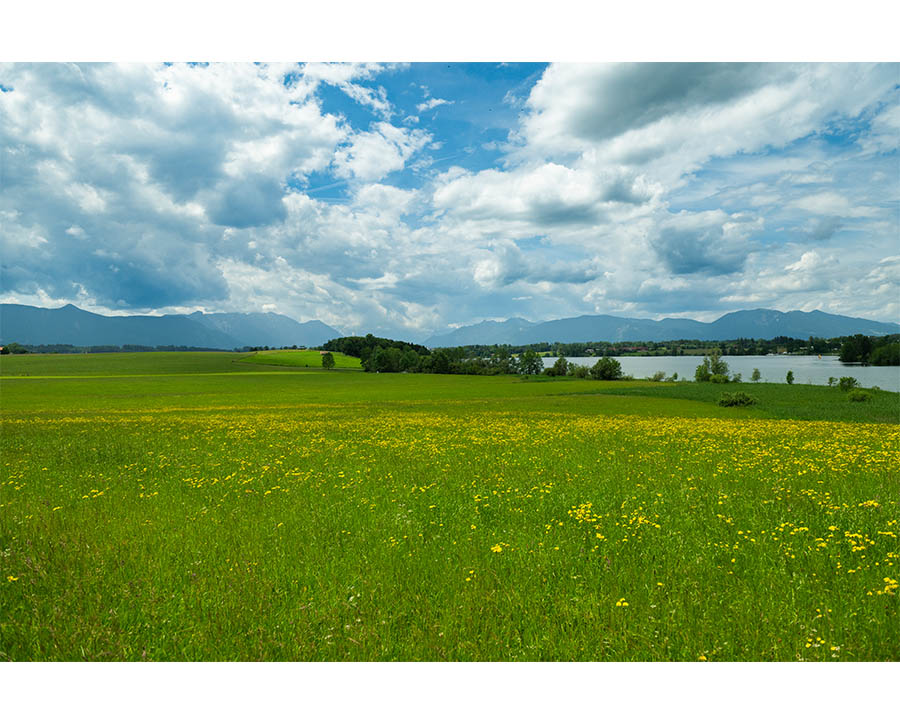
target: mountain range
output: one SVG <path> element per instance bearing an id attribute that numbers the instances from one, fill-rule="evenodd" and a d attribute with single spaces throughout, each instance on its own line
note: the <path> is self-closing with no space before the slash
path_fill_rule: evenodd
<path id="1" fill-rule="evenodd" d="M 55 309 L 13 304 L 0 304 L 0 344 L 15 342 L 28 345 L 67 344 L 78 346 L 112 345 L 181 346 L 226 349 L 263 346 L 281 347 L 294 345 L 312 347 L 341 336 L 341 332 L 317 320 L 300 323 L 290 317 L 273 313 L 224 313 L 152 316 L 106 316 L 85 311 L 71 304 Z M 656 320 L 599 315 L 590 315 L 539 322 L 518 318 L 501 321 L 486 321 L 430 337 L 424 343 L 431 348 L 481 344 L 528 344 L 542 342 L 580 342 L 663 341 L 680 339 L 721 340 L 741 338 L 767 339 L 782 336 L 804 339 L 811 336 L 827 338 L 857 334 L 876 336 L 900 333 L 900 324 L 830 314 L 819 311 L 806 312 L 757 309 L 729 313 L 710 323 L 681 318 Z"/>
<path id="2" fill-rule="evenodd" d="M 55 309 L 13 304 L 0 304 L 0 344 L 15 342 L 28 345 L 53 344 L 69 344 L 77 346 L 113 345 L 184 346 L 229 350 L 243 347 L 262 346 L 279 347 L 295 345 L 313 347 L 342 335 L 339 331 L 317 320 L 300 323 L 290 317 L 273 313 L 195 313 L 188 315 L 142 316 L 106 316 L 85 311 L 71 304 Z"/>
<path id="3" fill-rule="evenodd" d="M 780 336 L 805 339 L 811 336 L 827 338 L 859 334 L 874 336 L 900 333 L 900 324 L 830 314 L 819 311 L 805 312 L 797 311 L 783 312 L 767 309 L 754 309 L 729 313 L 710 323 L 680 318 L 656 320 L 599 315 L 588 315 L 536 323 L 520 318 L 512 318 L 502 322 L 488 321 L 458 328 L 449 333 L 433 336 L 424 343 L 430 347 L 446 347 L 481 344 L 502 344 L 519 345 L 543 342 L 581 342 L 662 341 L 682 339 L 723 340 L 742 338 L 769 339 Z"/>

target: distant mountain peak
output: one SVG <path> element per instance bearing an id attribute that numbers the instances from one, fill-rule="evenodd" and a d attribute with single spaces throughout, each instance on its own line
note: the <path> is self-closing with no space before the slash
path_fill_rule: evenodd
<path id="1" fill-rule="evenodd" d="M 520 325 L 515 318 L 503 322 L 485 323 L 460 327 L 445 334 L 435 335 L 425 342 L 430 347 L 478 344 L 516 344 L 581 342 L 662 341 L 682 339 L 717 340 L 744 338 L 769 339 L 780 336 L 799 338 L 818 337 L 830 338 L 860 333 L 873 336 L 900 333 L 900 325 L 826 313 L 819 310 L 782 312 L 778 310 L 759 308 L 730 312 L 709 323 L 686 318 L 667 318 L 660 320 L 620 317 L 605 314 L 581 316 Z"/>
<path id="2" fill-rule="evenodd" d="M 70 303 L 57 309 L 39 308 L 26 305 L 2 304 L 0 308 L 0 341 L 7 343 L 15 341 L 24 344 L 71 344 L 77 346 L 116 345 L 131 344 L 151 346 L 187 346 L 226 349 L 254 346 L 316 346 L 341 335 L 339 331 L 317 320 L 300 323 L 284 315 L 272 313 L 205 313 L 198 311 L 190 314 L 154 316 L 139 315 L 123 316 L 106 316 L 85 311 Z M 79 313 L 73 321 L 73 312 Z"/>

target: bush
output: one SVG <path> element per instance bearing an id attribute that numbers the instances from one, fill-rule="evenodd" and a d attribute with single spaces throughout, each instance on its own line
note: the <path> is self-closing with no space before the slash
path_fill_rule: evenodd
<path id="1" fill-rule="evenodd" d="M 743 392 L 737 392 L 733 393 L 725 393 L 718 401 L 718 406 L 729 407 L 744 407 L 752 405 L 756 403 L 756 400 Z"/>
<path id="2" fill-rule="evenodd" d="M 735 373 L 732 377 L 731 382 L 740 383 L 742 379 L 742 373 Z"/>
<path id="3" fill-rule="evenodd" d="M 710 382 L 718 384 L 725 384 L 729 382 L 728 376 L 724 374 L 713 374 L 708 378 Z"/>
<path id="4" fill-rule="evenodd" d="M 704 357 L 703 362 L 696 368 L 695 375 L 695 381 L 700 382 L 712 381 L 712 377 L 717 376 L 724 376 L 727 382 L 728 368 L 727 363 L 721 360 L 718 352 L 715 352 L 708 357 Z"/>
<path id="5" fill-rule="evenodd" d="M 787 374 L 786 375 L 786 381 L 788 385 L 793 384 L 794 380 L 794 375 L 792 371 L 793 370 L 788 370 Z"/>
<path id="6" fill-rule="evenodd" d="M 578 364 L 572 366 L 572 373 L 574 377 L 581 379 L 586 379 L 590 377 L 590 368 L 584 365 L 576 365 Z"/>
<path id="7" fill-rule="evenodd" d="M 666 373 L 663 371 L 657 371 L 656 373 L 646 379 L 649 381 L 656 382 L 660 382 L 664 381 L 666 377 Z"/>
<path id="8" fill-rule="evenodd" d="M 604 355 L 590 370 L 592 378 L 596 380 L 616 380 L 622 378 L 622 372 L 620 363 L 616 360 Z"/>
<path id="9" fill-rule="evenodd" d="M 859 389 L 853 389 L 848 393 L 847 397 L 849 401 L 856 402 L 864 402 L 870 400 L 872 396 L 869 392 Z"/>
<path id="10" fill-rule="evenodd" d="M 549 376 L 567 376 L 569 373 L 569 364 L 565 357 L 560 356 L 556 361 L 552 367 L 546 369 L 543 373 Z"/>
<path id="11" fill-rule="evenodd" d="M 667 377 L 665 381 L 668 382 L 674 382 L 678 380 L 678 374 L 676 371 L 675 373 L 669 377 Z"/>
<path id="12" fill-rule="evenodd" d="M 755 383 L 760 381 L 761 379 L 761 374 L 759 369 L 755 367 L 751 376 L 751 381 Z"/>
<path id="13" fill-rule="evenodd" d="M 851 377 L 841 377 L 838 384 L 839 388 L 843 391 L 849 391 L 859 386 L 858 382 L 855 378 Z"/>
<path id="14" fill-rule="evenodd" d="M 833 387 L 837 382 L 837 378 L 833 377 L 829 377 L 827 383 L 829 387 Z"/>

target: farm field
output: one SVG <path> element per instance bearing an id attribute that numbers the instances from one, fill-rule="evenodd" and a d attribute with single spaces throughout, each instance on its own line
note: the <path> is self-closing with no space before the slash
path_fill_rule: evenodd
<path id="1" fill-rule="evenodd" d="M 273 350 L 259 352 L 241 359 L 242 363 L 271 366 L 322 368 L 321 353 L 317 350 Z M 348 356 L 338 352 L 332 352 L 335 363 L 335 369 L 362 369 L 358 358 Z"/>
<path id="2" fill-rule="evenodd" d="M 349 371 L 259 367 L 245 355 L 226 353 L 142 353 L 131 355 L 38 355 L 0 361 L 0 451 L 0 660 L 816 660 L 897 660 L 900 656 L 900 424 L 900 395 L 880 391 L 866 403 L 851 403 L 839 390 L 798 385 L 727 385 L 759 398 L 757 406 L 739 410 L 715 405 L 723 386 L 537 378 L 367 374 Z"/>

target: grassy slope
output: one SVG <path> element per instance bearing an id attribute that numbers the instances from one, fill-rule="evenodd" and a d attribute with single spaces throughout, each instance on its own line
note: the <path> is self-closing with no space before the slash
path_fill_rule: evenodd
<path id="1" fill-rule="evenodd" d="M 350 375 L 329 373 L 315 367 L 259 366 L 253 360 L 311 351 L 282 351 L 249 356 L 225 353 L 146 353 L 79 355 L 27 355 L 2 358 L 0 369 L 3 411 L 52 410 L 129 410 L 163 408 L 229 407 L 255 409 L 314 404 L 372 403 L 438 409 L 449 404 L 463 404 L 477 400 L 482 405 L 520 409 L 550 409 L 595 414 L 601 412 L 744 418 L 749 417 L 894 423 L 900 421 L 900 394 L 882 391 L 874 393 L 872 401 L 853 403 L 838 389 L 821 386 L 743 383 L 724 385 L 687 383 L 603 382 L 570 379 L 420 375 Z M 747 409 L 721 408 L 715 404 L 723 392 L 745 391 L 759 402 Z M 101 385 L 89 378 L 106 376 Z"/>
<path id="2" fill-rule="evenodd" d="M 741 384 L 761 401 L 757 408 L 738 410 L 715 406 L 721 386 L 536 379 L 270 371 L 235 373 L 232 361 L 192 358 L 198 373 L 141 376 L 126 358 L 118 369 L 103 358 L 109 378 L 4 379 L 1 383 L 0 572 L 0 659 L 612 659 L 897 659 L 898 597 L 889 581 L 897 580 L 898 438 L 897 426 L 783 421 L 765 417 L 891 418 L 900 396 L 849 404 L 836 389 Z"/>
<path id="3" fill-rule="evenodd" d="M 19 376 L 87 376 L 158 375 L 182 373 L 193 374 L 242 371 L 243 367 L 236 363 L 250 356 L 245 353 L 215 352 L 144 352 L 140 353 L 46 354 L 8 355 L 0 356 L 0 377 Z"/>
<path id="4" fill-rule="evenodd" d="M 321 355 L 318 350 L 277 350 L 273 351 L 263 351 L 244 358 L 241 362 L 258 365 L 296 367 L 301 368 L 322 368 Z M 332 353 L 335 361 L 335 369 L 361 369 L 360 359 L 339 353 Z"/>

